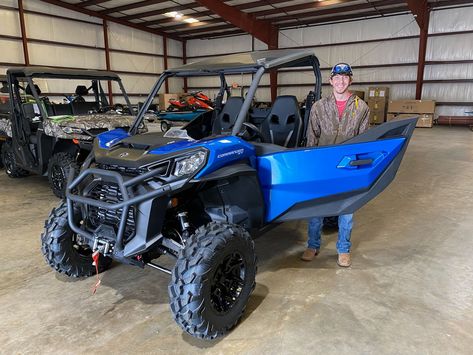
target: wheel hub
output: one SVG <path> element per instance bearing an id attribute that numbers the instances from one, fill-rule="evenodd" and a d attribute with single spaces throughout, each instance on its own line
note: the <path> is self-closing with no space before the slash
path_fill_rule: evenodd
<path id="1" fill-rule="evenodd" d="M 65 176 L 64 169 L 58 165 L 54 165 L 51 170 L 51 180 L 53 184 L 58 190 L 62 190 L 63 186 L 64 186 Z"/>
<path id="2" fill-rule="evenodd" d="M 210 301 L 214 308 L 217 312 L 224 313 L 230 310 L 236 302 L 242 291 L 244 283 L 246 268 L 242 256 L 236 252 L 225 257 L 216 269 L 214 276 L 212 280 Z"/>
<path id="3" fill-rule="evenodd" d="M 13 156 L 12 152 L 7 152 L 5 155 L 4 164 L 6 171 L 9 174 L 11 174 L 13 170 L 13 166 L 14 164 L 13 160 Z"/>

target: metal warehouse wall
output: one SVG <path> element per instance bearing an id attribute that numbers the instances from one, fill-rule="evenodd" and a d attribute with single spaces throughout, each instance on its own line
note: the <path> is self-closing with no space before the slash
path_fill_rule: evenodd
<path id="1" fill-rule="evenodd" d="M 392 99 L 415 98 L 419 37 L 419 29 L 412 14 L 396 16 L 280 31 L 279 36 L 279 48 L 302 48 L 313 49 L 320 60 L 323 71 L 324 82 L 328 83 L 329 67 L 337 62 L 345 61 L 353 65 L 355 72 L 355 84 L 352 89 L 366 91 L 369 86 L 390 86 Z M 435 11 L 431 13 L 423 92 L 422 99 L 435 99 L 438 103 L 437 114 L 451 114 L 460 115 L 472 110 L 473 70 L 473 7 L 461 8 Z M 263 43 L 254 40 L 249 35 L 209 40 L 192 40 L 187 43 L 187 62 L 207 56 L 267 48 Z M 305 71 L 279 72 L 278 79 L 279 89 L 277 94 L 293 94 L 303 101 L 311 85 L 312 77 Z M 192 89 L 203 87 L 212 92 L 209 88 L 216 85 L 215 81 L 190 81 L 188 86 Z M 267 87 L 257 92 L 257 100 L 270 101 L 270 91 Z M 242 85 L 248 85 L 249 78 L 235 76 L 233 80 Z M 323 88 L 324 96 L 330 91 L 330 87 L 326 84 Z M 265 78 L 262 84 L 269 85 L 269 78 Z"/>
<path id="2" fill-rule="evenodd" d="M 412 15 L 396 16 L 280 31 L 279 38 L 279 48 L 311 48 L 320 59 L 323 70 L 325 96 L 329 90 L 327 80 L 329 67 L 335 62 L 346 61 L 352 64 L 355 70 L 355 89 L 365 90 L 370 86 L 390 86 L 392 99 L 414 98 L 418 55 L 419 29 Z M 431 14 L 423 92 L 423 99 L 434 99 L 439 103 L 437 113 L 459 115 L 472 110 L 473 72 L 473 6 L 454 9 L 433 11 Z M 104 34 L 102 20 L 34 0 L 23 0 L 25 12 L 25 25 L 30 64 L 77 68 L 106 69 Z M 110 69 L 120 74 L 133 102 L 142 101 L 152 85 L 165 66 L 163 37 L 112 23 L 108 23 L 108 35 L 110 51 Z M 6 72 L 6 67 L 24 65 L 22 37 L 18 8 L 18 0 L 0 0 L 0 73 Z M 254 50 L 267 49 L 266 45 L 249 35 L 214 39 L 188 41 L 186 48 L 186 61 L 190 62 L 210 56 Z M 311 86 L 312 78 L 306 70 L 278 73 L 279 94 L 294 94 L 302 101 Z M 167 39 L 167 67 L 173 67 L 183 64 L 183 51 L 182 42 Z M 218 82 L 210 77 L 188 80 L 188 90 L 204 89 L 214 97 Z M 257 93 L 257 100 L 270 101 L 269 77 L 263 77 L 262 88 Z M 169 79 L 168 92 L 181 92 L 184 84 L 181 79 Z M 229 78 L 229 83 L 235 82 L 246 87 L 251 77 L 237 75 Z"/>
<path id="3" fill-rule="evenodd" d="M 41 65 L 74 68 L 106 70 L 106 61 L 103 24 L 102 20 L 35 0 L 22 0 L 25 13 L 25 25 L 30 65 Z M 117 72 L 121 77 L 132 102 L 143 101 L 150 89 L 165 66 L 163 37 L 113 23 L 108 23 L 108 36 L 110 60 L 110 70 Z M 8 67 L 25 65 L 17 0 L 0 0 L 0 73 L 4 73 Z M 167 67 L 182 65 L 183 50 L 181 42 L 167 38 Z M 182 91 L 183 79 L 169 79 L 169 92 Z M 56 86 L 53 92 L 62 93 L 61 88 Z M 119 93 L 118 87 L 112 88 L 113 93 Z M 115 101 L 121 102 L 117 97 Z"/>

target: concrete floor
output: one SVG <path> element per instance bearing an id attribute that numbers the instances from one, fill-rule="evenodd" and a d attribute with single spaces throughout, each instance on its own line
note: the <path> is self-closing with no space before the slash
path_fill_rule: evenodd
<path id="1" fill-rule="evenodd" d="M 35 176 L 14 180 L 0 173 L 0 251 L 0 353 L 88 353 L 92 352 L 185 354 L 192 353 L 217 353 L 280 354 L 318 352 L 326 354 L 354 353 L 396 354 L 417 353 L 434 354 L 473 354 L 473 233 L 473 133 L 466 128 L 437 127 L 432 129 L 417 129 L 396 179 L 387 190 L 357 213 L 353 237 L 353 266 L 346 270 L 336 266 L 335 233 L 327 234 L 321 253 L 311 264 L 297 259 L 305 247 L 306 223 L 301 221 L 280 226 L 256 241 L 259 263 L 256 287 L 243 320 L 227 337 L 211 342 L 196 340 L 181 331 L 171 318 L 166 287 L 169 277 L 153 270 L 117 265 L 102 275 L 102 284 L 95 296 L 90 293 L 94 278 L 75 281 L 55 273 L 46 265 L 41 254 L 39 236 L 48 213 L 58 202 L 49 189 L 46 179 Z"/>

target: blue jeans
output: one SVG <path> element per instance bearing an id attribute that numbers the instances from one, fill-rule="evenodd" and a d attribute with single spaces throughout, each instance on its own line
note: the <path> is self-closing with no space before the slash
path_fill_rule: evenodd
<path id="1" fill-rule="evenodd" d="M 338 253 L 350 253 L 351 242 L 350 241 L 353 224 L 353 214 L 347 214 L 345 215 L 340 215 L 338 218 L 339 231 L 338 232 L 338 240 L 336 245 Z M 309 220 L 308 231 L 308 248 L 316 249 L 320 249 L 321 243 L 321 232 L 323 225 L 323 217 L 316 217 Z"/>

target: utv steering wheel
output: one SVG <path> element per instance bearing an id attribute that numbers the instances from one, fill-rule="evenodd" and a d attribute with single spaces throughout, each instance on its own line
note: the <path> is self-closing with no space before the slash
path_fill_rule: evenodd
<path id="1" fill-rule="evenodd" d="M 257 128 L 254 124 L 247 122 L 243 122 L 242 125 L 244 126 L 244 130 L 237 135 L 247 141 L 254 141 L 259 140 L 260 142 L 264 142 L 264 138 L 261 132 L 258 127 Z"/>

